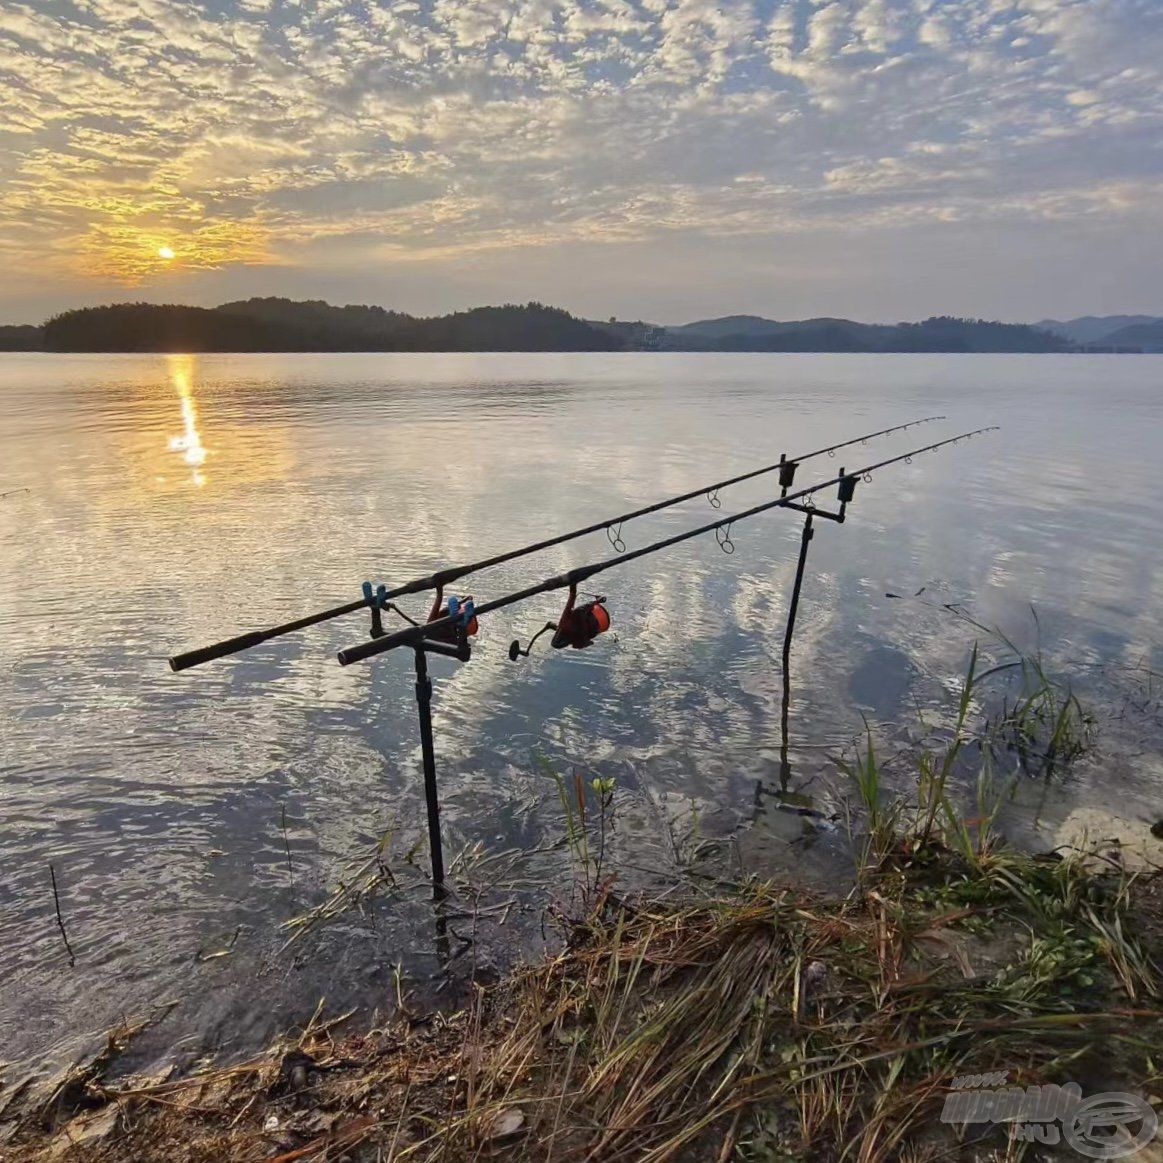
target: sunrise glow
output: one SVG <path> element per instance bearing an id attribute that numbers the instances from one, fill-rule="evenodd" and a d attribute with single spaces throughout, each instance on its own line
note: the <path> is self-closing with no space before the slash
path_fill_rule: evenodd
<path id="1" fill-rule="evenodd" d="M 672 0 L 630 5 L 593 0 L 380 4 L 338 0 L 322 5 L 236 0 L 204 5 L 29 2 L 0 19 L 0 131 L 11 139 L 0 187 L 0 244 L 7 272 L 28 272 L 0 287 L 0 320 L 31 323 L 80 302 L 119 301 L 127 288 L 160 289 L 170 301 L 227 302 L 270 293 L 431 313 L 505 296 L 532 296 L 590 317 L 676 322 L 741 312 L 796 318 L 843 315 L 892 322 L 936 312 L 1032 321 L 1101 310 L 1094 287 L 1068 273 L 1119 267 L 1104 283 L 1112 311 L 1150 307 L 1163 275 L 1163 167 L 1150 144 L 1163 134 L 1163 6 L 1148 0 L 728 0 Z M 998 278 L 997 255 L 1021 278 Z"/>

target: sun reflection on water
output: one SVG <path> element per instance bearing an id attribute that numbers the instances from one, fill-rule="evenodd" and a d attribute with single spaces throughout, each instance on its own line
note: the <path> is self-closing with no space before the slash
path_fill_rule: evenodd
<path id="1" fill-rule="evenodd" d="M 203 444 L 198 429 L 198 416 L 193 394 L 194 358 L 188 355 L 167 355 L 168 370 L 174 387 L 179 396 L 183 428 L 183 435 L 171 437 L 168 442 L 169 451 L 181 452 L 185 463 L 191 467 L 191 481 L 200 488 L 206 483 L 206 475 L 201 471 L 207 457 L 207 450 Z"/>

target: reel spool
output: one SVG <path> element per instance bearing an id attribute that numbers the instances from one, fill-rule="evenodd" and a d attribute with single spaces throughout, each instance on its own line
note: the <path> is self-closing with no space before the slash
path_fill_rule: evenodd
<path id="1" fill-rule="evenodd" d="M 583 649 L 591 645 L 596 637 L 608 631 L 611 625 L 611 616 L 605 604 L 606 596 L 596 596 L 591 600 L 580 605 L 576 604 L 577 593 L 576 586 L 571 586 L 567 602 L 557 622 L 549 622 L 530 639 L 528 646 L 522 648 L 519 640 L 512 640 L 509 649 L 509 659 L 515 661 L 520 657 L 527 657 L 537 639 L 546 633 L 552 631 L 551 646 L 555 649 Z"/>
<path id="2" fill-rule="evenodd" d="M 605 597 L 597 597 L 579 606 L 574 606 L 572 593 L 570 600 L 558 623 L 551 644 L 554 649 L 561 649 L 567 646 L 577 649 L 588 647 L 597 636 L 608 631 L 611 625 L 611 618 L 605 603 Z"/>

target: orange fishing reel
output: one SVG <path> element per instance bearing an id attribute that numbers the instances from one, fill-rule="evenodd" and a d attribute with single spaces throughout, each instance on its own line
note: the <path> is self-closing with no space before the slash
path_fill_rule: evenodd
<path id="1" fill-rule="evenodd" d="M 566 604 L 557 622 L 549 622 L 530 639 L 528 646 L 522 649 L 519 640 L 512 640 L 509 649 L 509 656 L 512 661 L 528 656 L 536 640 L 544 634 L 553 631 L 551 645 L 555 650 L 570 647 L 574 649 L 583 649 L 591 645 L 595 638 L 610 629 L 611 619 L 604 596 L 595 595 L 593 599 L 578 606 L 576 586 L 571 586 Z"/>

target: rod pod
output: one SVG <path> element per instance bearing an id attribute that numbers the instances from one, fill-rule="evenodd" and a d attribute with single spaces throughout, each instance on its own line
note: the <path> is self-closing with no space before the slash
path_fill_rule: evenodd
<path id="1" fill-rule="evenodd" d="M 705 534 L 731 527 L 735 523 L 778 508 L 789 508 L 805 512 L 809 506 L 798 503 L 828 488 L 837 487 L 839 498 L 854 496 L 856 481 L 861 478 L 869 480 L 873 472 L 898 463 L 909 462 L 915 457 L 984 433 L 997 430 L 997 426 L 990 426 L 957 435 L 865 466 L 851 473 L 843 472 L 833 478 L 660 540 L 618 556 L 601 560 L 572 569 L 475 607 L 475 615 L 480 616 L 519 603 L 537 595 L 577 585 L 598 574 Z M 367 642 L 338 651 L 337 659 L 344 666 L 402 646 L 409 646 L 439 630 L 449 619 L 442 618 L 425 626 L 409 627 L 372 642 Z M 830 516 L 842 522 L 847 501 L 841 500 L 841 512 Z M 822 511 L 814 510 L 820 516 L 828 515 Z"/>

